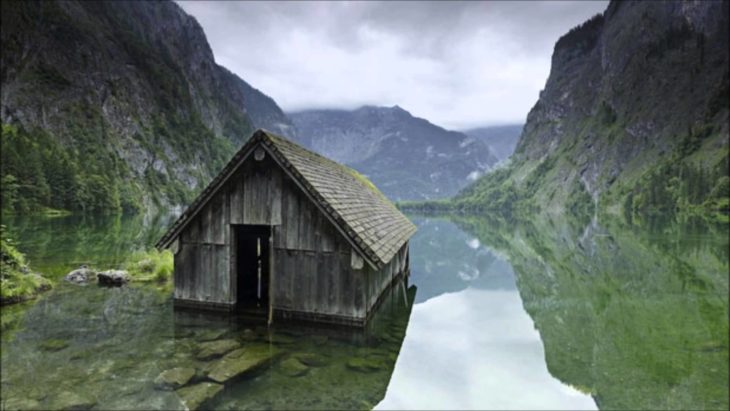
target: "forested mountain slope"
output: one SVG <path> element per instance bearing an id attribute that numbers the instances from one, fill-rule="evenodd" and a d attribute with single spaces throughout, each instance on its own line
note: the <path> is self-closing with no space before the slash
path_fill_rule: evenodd
<path id="1" fill-rule="evenodd" d="M 463 191 L 456 199 L 457 208 L 474 210 L 499 209 L 509 212 L 522 205 L 558 213 L 568 209 L 580 213 L 589 213 L 596 208 L 619 213 L 625 210 L 629 215 L 682 210 L 710 209 L 727 214 L 730 180 L 728 176 L 728 107 L 730 99 L 728 76 L 728 1 L 628 2 L 613 1 L 602 15 L 596 16 L 559 39 L 553 52 L 551 73 L 537 103 L 531 111 L 510 166 L 487 175 Z"/>
<path id="2" fill-rule="evenodd" d="M 26 212 L 48 207 L 73 210 L 115 211 L 186 204 L 199 189 L 206 184 L 256 126 L 284 133 L 291 132 L 291 124 L 275 102 L 215 62 L 211 49 L 199 24 L 172 2 L 2 1 L 1 117 L 2 121 L 2 190 L 4 211 Z"/>

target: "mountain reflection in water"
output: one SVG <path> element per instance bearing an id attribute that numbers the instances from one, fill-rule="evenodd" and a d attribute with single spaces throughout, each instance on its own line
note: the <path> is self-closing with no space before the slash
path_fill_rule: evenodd
<path id="1" fill-rule="evenodd" d="M 528 409 L 661 408 L 728 408 L 728 230 L 691 222 L 659 222 L 638 227 L 610 221 L 599 223 L 544 218 L 526 223 L 486 219 L 412 217 L 419 229 L 411 242 L 411 288 L 395 287 L 366 331 L 354 333 L 314 327 L 264 326 L 173 311 L 170 287 L 133 286 L 116 289 L 76 286 L 62 282 L 36 302 L 2 309 L 2 408 L 44 409 L 81 406 L 102 409 L 183 409 L 180 392 L 157 389 L 154 381 L 160 373 L 178 366 L 196 370 L 188 386 L 206 381 L 206 374 L 218 359 L 200 358 L 201 347 L 214 340 L 238 346 L 264 346 L 276 354 L 269 363 L 244 377 L 227 382 L 226 388 L 205 403 L 217 409 L 428 408 Z M 128 217 L 29 219 L 14 217 L 2 221 L 35 267 L 57 278 L 84 261 L 111 268 L 133 250 L 152 245 L 169 220 Z"/>

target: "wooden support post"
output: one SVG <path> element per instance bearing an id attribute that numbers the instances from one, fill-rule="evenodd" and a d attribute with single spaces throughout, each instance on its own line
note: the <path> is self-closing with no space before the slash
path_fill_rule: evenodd
<path id="1" fill-rule="evenodd" d="M 273 318 L 274 296 L 275 294 L 274 289 L 275 285 L 274 278 L 274 255 L 275 251 L 274 246 L 274 230 L 272 225 L 271 227 L 269 241 L 269 301 L 268 324 L 269 327 L 273 322 Z"/>

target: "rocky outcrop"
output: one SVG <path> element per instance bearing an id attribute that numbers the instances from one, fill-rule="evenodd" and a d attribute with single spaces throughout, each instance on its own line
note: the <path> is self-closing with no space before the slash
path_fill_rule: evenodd
<path id="1" fill-rule="evenodd" d="M 440 198 L 451 196 L 489 169 L 498 161 L 486 145 L 462 133 L 446 130 L 423 119 L 415 117 L 400 107 L 377 107 L 367 106 L 353 111 L 335 110 L 315 110 L 289 114 L 299 132 L 296 138 L 299 143 L 325 156 L 350 166 L 366 176 L 391 200 L 410 200 Z"/>
<path id="2" fill-rule="evenodd" d="M 81 267 L 68 273 L 64 278 L 66 281 L 78 284 L 86 283 L 92 281 L 96 281 L 97 272 L 85 266 L 81 266 Z"/>

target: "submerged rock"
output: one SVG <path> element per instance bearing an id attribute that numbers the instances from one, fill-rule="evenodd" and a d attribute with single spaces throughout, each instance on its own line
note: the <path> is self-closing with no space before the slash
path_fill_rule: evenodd
<path id="1" fill-rule="evenodd" d="M 319 354 L 313 353 L 298 353 L 292 356 L 305 365 L 313 367 L 322 367 L 328 365 L 327 359 L 323 356 Z"/>
<path id="2" fill-rule="evenodd" d="M 3 398 L 3 410 L 18 410 L 39 409 L 41 408 L 40 403 L 34 399 L 10 397 L 12 398 Z"/>
<path id="3" fill-rule="evenodd" d="M 155 388 L 163 390 L 172 390 L 183 386 L 189 382 L 195 374 L 195 368 L 184 368 L 180 367 L 164 371 L 154 380 Z"/>
<path id="4" fill-rule="evenodd" d="M 292 377 L 297 377 L 301 376 L 305 374 L 309 371 L 309 367 L 296 358 L 291 357 L 281 362 L 281 371 L 286 375 Z"/>
<path id="5" fill-rule="evenodd" d="M 218 382 L 223 383 L 252 372 L 270 363 L 281 353 L 278 348 L 263 344 L 254 344 L 231 352 L 211 365 L 208 377 L 212 380 Z"/>
<path id="6" fill-rule="evenodd" d="M 267 341 L 273 344 L 280 345 L 286 345 L 293 344 L 297 342 L 296 338 L 290 335 L 279 333 L 273 333 L 264 337 Z"/>
<path id="7" fill-rule="evenodd" d="M 81 267 L 68 273 L 63 279 L 73 283 L 80 284 L 95 280 L 97 272 L 92 270 L 85 266 L 81 266 Z"/>
<path id="8" fill-rule="evenodd" d="M 196 356 L 197 359 L 205 361 L 217 357 L 219 357 L 241 346 L 240 343 L 232 339 L 225 339 L 223 340 L 219 340 L 207 342 L 200 344 L 198 353 Z"/>
<path id="9" fill-rule="evenodd" d="M 212 399 L 223 389 L 223 385 L 207 382 L 202 383 L 182 388 L 176 391 L 182 402 L 187 409 L 193 411 L 201 408 L 204 403 Z"/>
<path id="10" fill-rule="evenodd" d="M 90 409 L 96 405 L 96 401 L 90 398 L 85 397 L 74 392 L 65 391 L 62 392 L 52 399 L 50 408 L 64 410 L 86 410 Z"/>
<path id="11" fill-rule="evenodd" d="M 207 341 L 217 340 L 224 336 L 228 331 L 225 329 L 214 329 L 212 330 L 206 330 L 198 334 L 196 338 L 200 341 L 206 342 Z"/>
<path id="12" fill-rule="evenodd" d="M 360 357 L 355 357 L 348 360 L 346 365 L 349 369 L 365 373 L 374 372 L 382 369 L 386 367 L 381 360 L 377 358 L 370 357 L 366 358 Z"/>
<path id="13" fill-rule="evenodd" d="M 99 272 L 97 275 L 99 285 L 114 286 L 120 286 L 127 283 L 130 279 L 128 272 L 123 270 L 106 270 L 108 271 Z"/>
<path id="14" fill-rule="evenodd" d="M 69 346 L 69 342 L 65 340 L 59 339 L 48 339 L 40 344 L 39 347 L 41 350 L 48 351 L 52 351 L 52 352 L 61 350 Z"/>

